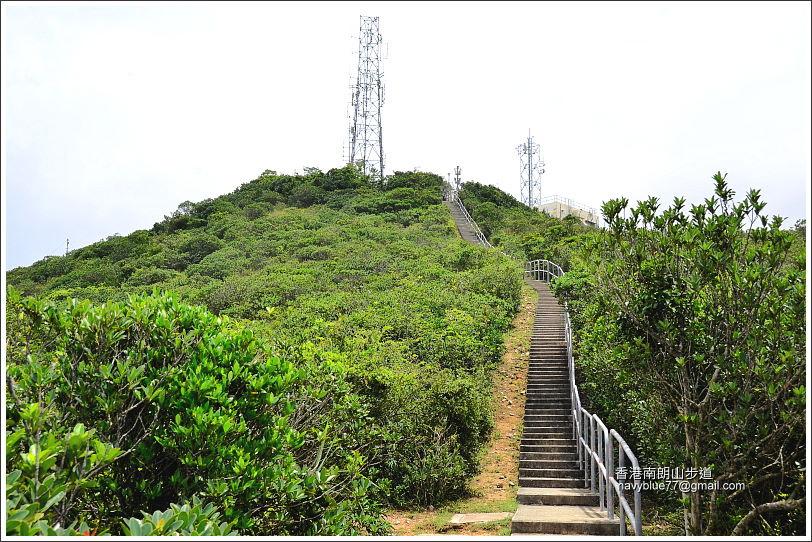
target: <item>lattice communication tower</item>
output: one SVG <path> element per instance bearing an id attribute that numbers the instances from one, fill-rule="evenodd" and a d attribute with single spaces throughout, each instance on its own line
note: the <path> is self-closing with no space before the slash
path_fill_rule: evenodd
<path id="1" fill-rule="evenodd" d="M 461 171 L 460 166 L 456 166 L 455 171 L 454 169 L 455 177 L 455 190 L 458 191 L 460 190 L 461 178 Z"/>
<path id="2" fill-rule="evenodd" d="M 519 145 L 517 149 L 519 155 L 521 172 L 520 175 L 520 198 L 522 202 L 531 207 L 537 207 L 540 202 L 540 178 L 544 171 L 544 163 L 540 153 L 540 145 L 533 142 L 533 138 L 528 131 L 528 136 L 527 141 Z"/>
<path id="3" fill-rule="evenodd" d="M 363 173 L 375 181 L 380 181 L 384 174 L 384 156 L 382 138 L 381 109 L 384 103 L 384 89 L 382 68 L 383 54 L 382 40 L 379 30 L 379 17 L 360 16 L 360 24 L 357 77 L 352 89 L 349 137 L 350 141 L 347 162 L 359 165 Z"/>

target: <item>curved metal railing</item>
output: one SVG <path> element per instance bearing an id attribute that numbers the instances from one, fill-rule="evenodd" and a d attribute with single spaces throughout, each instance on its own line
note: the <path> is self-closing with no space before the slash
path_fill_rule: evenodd
<path id="1" fill-rule="evenodd" d="M 608 519 L 614 519 L 615 497 L 618 505 L 621 536 L 626 535 L 626 519 L 628 518 L 635 535 L 642 536 L 640 479 L 632 475 L 632 485 L 634 506 L 630 504 L 624 493 L 624 486 L 617 479 L 618 474 L 627 472 L 627 459 L 631 464 L 632 473 L 641 473 L 639 463 L 631 449 L 616 430 L 609 430 L 596 414 L 592 414 L 582 407 L 578 387 L 575 380 L 575 369 L 572 345 L 572 329 L 566 302 L 565 305 L 565 332 L 571 401 L 571 409 L 573 424 L 573 437 L 576 442 L 579 469 L 584 471 L 584 487 L 598 493 L 600 508 L 606 510 Z M 533 279 L 548 282 L 565 274 L 559 265 L 547 260 L 534 260 L 525 263 L 525 276 Z M 614 462 L 616 448 L 617 450 L 617 471 Z"/>
<path id="2" fill-rule="evenodd" d="M 525 262 L 525 277 L 535 280 L 540 280 L 548 283 L 552 278 L 561 276 L 565 273 L 560 266 L 551 261 L 542 259 Z"/>

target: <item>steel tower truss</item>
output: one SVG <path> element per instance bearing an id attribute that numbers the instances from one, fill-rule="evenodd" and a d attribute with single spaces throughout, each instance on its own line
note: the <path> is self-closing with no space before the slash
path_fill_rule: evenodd
<path id="1" fill-rule="evenodd" d="M 382 138 L 381 109 L 384 103 L 384 86 L 382 82 L 382 40 L 379 30 L 379 18 L 360 16 L 360 24 L 357 77 L 352 90 L 352 109 L 349 132 L 350 140 L 348 162 L 358 164 L 364 174 L 369 176 L 373 181 L 381 182 L 384 172 L 384 156 Z"/>
<path id="2" fill-rule="evenodd" d="M 527 141 L 519 145 L 517 149 L 520 160 L 520 195 L 521 201 L 531 207 L 535 207 L 539 205 L 540 201 L 540 178 L 544 171 L 544 162 L 541 158 L 540 148 L 539 144 L 534 143 L 532 136 L 528 135 Z"/>

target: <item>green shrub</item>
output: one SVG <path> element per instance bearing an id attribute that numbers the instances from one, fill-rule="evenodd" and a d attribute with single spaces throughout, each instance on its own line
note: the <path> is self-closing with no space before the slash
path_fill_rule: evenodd
<path id="1" fill-rule="evenodd" d="M 265 355 L 251 332 L 232 325 L 199 307 L 185 306 L 166 294 L 131 298 L 125 303 L 93 307 L 88 301 L 61 308 L 28 298 L 20 300 L 12 290 L 8 296 L 20 309 L 9 347 L 10 396 L 8 469 L 21 471 L 14 482 L 30 500 L 9 501 L 14 513 L 53 525 L 95 521 L 97 527 L 113 524 L 117 518 L 200 495 L 223 511 L 225 520 L 246 533 L 299 534 L 329 533 L 333 524 L 352 525 L 355 512 L 364 512 L 358 529 L 382 530 L 374 506 L 365 504 L 369 484 L 357 468 L 365 459 L 345 446 L 329 456 L 303 454 L 300 449 L 309 442 L 318 449 L 334 438 L 326 427 L 292 428 L 288 420 L 297 407 L 289 397 L 306 381 L 307 373 L 281 358 Z M 266 512 L 258 517 L 252 511 L 258 507 Z M 61 427 L 74 427 L 67 437 Z M 46 489 L 25 493 L 31 486 Z"/>

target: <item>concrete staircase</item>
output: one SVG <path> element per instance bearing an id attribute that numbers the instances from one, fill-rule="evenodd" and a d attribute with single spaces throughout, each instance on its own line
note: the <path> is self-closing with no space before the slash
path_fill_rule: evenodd
<path id="1" fill-rule="evenodd" d="M 454 221 L 460 234 L 463 239 L 476 245 L 483 245 L 480 241 L 473 230 L 460 209 L 456 201 L 449 201 L 447 200 L 443 202 L 449 209 L 452 215 Z"/>
<path id="2" fill-rule="evenodd" d="M 599 509 L 599 496 L 584 487 L 584 471 L 578 468 L 576 443 L 572 434 L 572 420 L 563 308 L 552 294 L 546 282 L 528 281 L 540 293 L 531 342 L 523 434 L 520 446 L 518 508 L 513 517 L 511 533 L 519 534 L 619 535 L 619 521 L 606 519 L 606 511 Z"/>
<path id="3" fill-rule="evenodd" d="M 523 435 L 520 446 L 518 508 L 512 519 L 511 533 L 515 535 L 551 534 L 556 535 L 619 535 L 619 520 L 607 520 L 605 511 L 599 508 L 599 496 L 584 487 L 584 471 L 578 469 L 576 444 L 572 436 L 572 421 L 565 336 L 564 311 L 545 282 L 530 280 L 530 284 L 540 293 L 531 343 Z M 482 245 L 456 202 L 445 201 L 462 238 L 476 245 Z"/>

